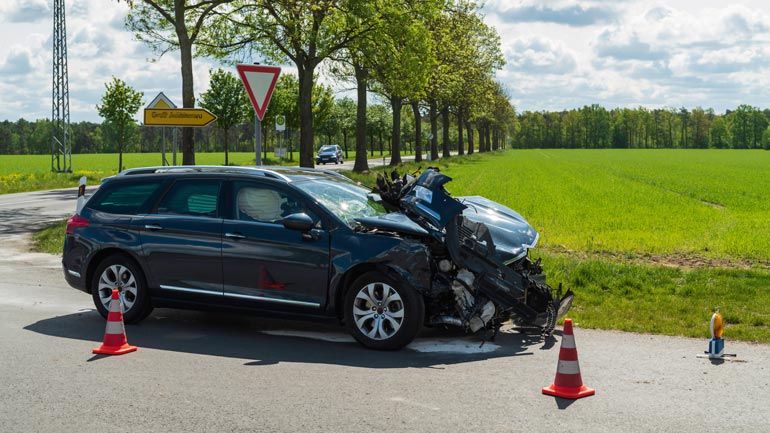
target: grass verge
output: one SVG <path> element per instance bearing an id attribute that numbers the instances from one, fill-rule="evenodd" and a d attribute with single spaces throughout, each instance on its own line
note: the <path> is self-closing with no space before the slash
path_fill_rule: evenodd
<path id="1" fill-rule="evenodd" d="M 61 221 L 50 225 L 32 235 L 33 243 L 32 248 L 34 251 L 57 255 L 61 255 L 63 250 L 63 246 L 65 231 L 66 221 Z"/>

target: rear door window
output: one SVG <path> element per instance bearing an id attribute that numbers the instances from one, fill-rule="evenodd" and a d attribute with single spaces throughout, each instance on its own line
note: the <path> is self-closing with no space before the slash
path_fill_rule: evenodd
<path id="1" fill-rule="evenodd" d="M 89 202 L 88 206 L 93 209 L 104 212 L 115 214 L 126 214 L 133 215 L 138 213 L 161 185 L 162 181 L 155 181 L 151 182 L 116 184 L 109 187 L 105 194 L 100 194 L 94 203 Z"/>
<path id="2" fill-rule="evenodd" d="M 166 194 L 158 205 L 157 212 L 159 214 L 186 215 L 200 217 L 217 217 L 217 214 L 221 184 L 220 180 L 183 180 L 176 182 Z"/>

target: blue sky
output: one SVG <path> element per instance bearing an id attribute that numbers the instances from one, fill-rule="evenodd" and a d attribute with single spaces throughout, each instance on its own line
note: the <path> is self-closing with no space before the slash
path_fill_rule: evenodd
<path id="1" fill-rule="evenodd" d="M 488 0 L 484 8 L 487 23 L 497 28 L 507 65 L 496 75 L 506 86 L 517 111 L 571 109 L 594 103 L 608 107 L 712 107 L 719 113 L 743 103 L 770 109 L 770 4 L 761 1 L 739 0 L 730 2 L 707 0 L 636 1 Z M 104 83 L 117 76 L 144 93 L 147 103 L 161 90 L 177 103 L 182 99 L 178 57 L 172 52 L 158 59 L 123 27 L 126 5 L 113 0 L 66 0 L 71 121 L 100 121 L 95 107 L 104 92 Z M 0 90 L 0 120 L 33 119 L 51 117 L 51 52 L 52 0 L 2 0 L 0 8 Z M 197 95 L 208 88 L 208 69 L 217 65 L 201 58 L 195 62 L 195 89 Z"/>

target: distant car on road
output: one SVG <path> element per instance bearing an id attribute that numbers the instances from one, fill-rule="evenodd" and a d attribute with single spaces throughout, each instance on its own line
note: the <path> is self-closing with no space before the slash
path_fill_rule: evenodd
<path id="1" fill-rule="evenodd" d="M 325 145 L 320 148 L 317 154 L 316 159 L 316 164 L 324 164 L 333 162 L 336 164 L 340 164 L 344 162 L 343 157 L 343 152 L 339 145 Z"/>

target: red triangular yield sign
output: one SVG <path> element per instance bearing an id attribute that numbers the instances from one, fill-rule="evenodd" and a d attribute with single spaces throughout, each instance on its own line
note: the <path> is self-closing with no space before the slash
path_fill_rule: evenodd
<path id="1" fill-rule="evenodd" d="M 279 75 L 281 71 L 281 67 L 258 65 L 240 64 L 236 66 L 238 72 L 256 112 L 258 119 L 262 121 L 266 111 Z"/>

